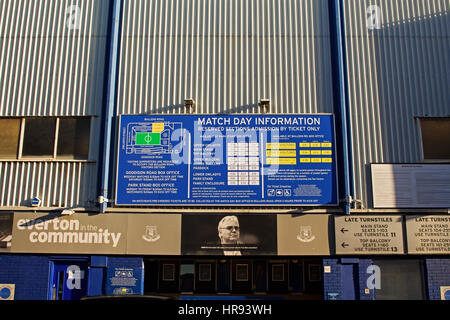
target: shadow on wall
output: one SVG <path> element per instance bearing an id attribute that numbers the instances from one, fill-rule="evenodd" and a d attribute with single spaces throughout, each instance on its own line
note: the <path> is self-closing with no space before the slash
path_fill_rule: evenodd
<path id="1" fill-rule="evenodd" d="M 367 202 L 373 206 L 371 182 L 370 163 L 378 162 L 389 163 L 415 163 L 423 161 L 420 127 L 416 117 L 450 117 L 448 86 L 450 82 L 450 59 L 448 54 L 450 50 L 450 39 L 449 35 L 450 13 L 445 11 L 425 16 L 419 16 L 406 20 L 393 21 L 381 25 L 381 29 L 369 30 L 367 37 L 363 37 L 359 40 L 362 47 L 369 45 L 372 49 L 370 61 L 375 64 L 364 69 L 360 66 L 352 68 L 360 68 L 361 75 L 356 74 L 350 75 L 361 81 L 373 94 L 357 98 L 361 103 L 368 99 L 366 106 L 354 107 L 360 109 L 362 119 L 366 124 L 366 128 L 359 128 L 370 142 L 375 145 L 371 148 L 362 146 L 355 147 L 355 153 L 359 152 L 361 158 L 365 157 L 365 166 Z M 354 90 L 360 90 L 359 83 L 353 83 Z M 362 57 L 355 55 L 354 61 Z M 364 156 L 361 150 L 367 148 Z M 373 75 L 368 72 L 372 69 Z M 359 93 L 353 93 L 356 97 Z"/>
<path id="2" fill-rule="evenodd" d="M 328 11 L 328 0 L 282 1 L 269 2 L 253 1 L 206 1 L 202 6 L 195 2 L 179 5 L 184 1 L 173 0 L 161 2 L 155 1 L 151 7 L 134 1 L 124 2 L 121 52 L 118 91 L 118 114 L 183 113 L 183 99 L 189 97 L 196 101 L 197 113 L 260 113 L 259 99 L 270 99 L 273 113 L 331 113 L 333 108 Z M 137 25 L 129 23 L 140 10 L 145 13 L 144 23 Z M 160 16 L 151 12 L 161 12 Z"/>
<path id="3" fill-rule="evenodd" d="M 380 30 L 375 30 L 375 48 L 380 112 L 382 131 L 383 152 L 387 161 L 407 162 L 416 161 L 421 161 L 421 144 L 418 126 L 415 123 L 414 117 L 422 117 L 426 116 L 435 117 L 449 116 L 450 97 L 448 93 L 448 85 L 450 81 L 450 59 L 448 54 L 450 50 L 450 37 L 444 26 L 450 26 L 450 16 L 447 11 L 430 16 L 418 17 L 412 20 L 400 21 L 383 26 Z"/>

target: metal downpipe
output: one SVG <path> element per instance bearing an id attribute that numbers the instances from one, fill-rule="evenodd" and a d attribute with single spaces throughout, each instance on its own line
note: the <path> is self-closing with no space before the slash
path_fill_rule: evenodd
<path id="1" fill-rule="evenodd" d="M 110 170 L 112 131 L 112 125 L 116 102 L 116 91 L 118 71 L 119 48 L 119 41 L 121 10 L 122 0 L 114 0 L 112 14 L 111 37 L 107 82 L 107 91 L 104 122 L 105 121 L 104 133 L 103 150 L 102 176 L 101 181 L 101 188 L 98 201 L 100 206 L 100 212 L 102 213 L 106 212 L 108 200 L 108 190 Z"/>

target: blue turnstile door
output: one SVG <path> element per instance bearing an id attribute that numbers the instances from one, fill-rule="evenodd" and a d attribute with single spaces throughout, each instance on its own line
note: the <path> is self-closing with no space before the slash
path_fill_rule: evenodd
<path id="1" fill-rule="evenodd" d="M 78 300 L 85 296 L 87 292 L 87 272 L 88 270 L 87 263 L 81 263 L 77 261 L 73 263 L 67 262 L 53 262 L 53 274 L 51 278 L 50 286 L 49 299 L 54 300 Z"/>
<path id="2" fill-rule="evenodd" d="M 357 265 L 353 264 L 343 264 L 341 269 L 342 281 L 342 300 L 359 300 L 359 279 L 358 274 Z"/>

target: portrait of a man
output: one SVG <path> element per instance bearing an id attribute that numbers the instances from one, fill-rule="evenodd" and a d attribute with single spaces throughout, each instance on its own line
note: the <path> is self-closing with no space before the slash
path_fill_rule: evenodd
<path id="1" fill-rule="evenodd" d="M 224 255 L 243 255 L 239 249 L 239 245 L 244 243 L 240 239 L 240 227 L 238 218 L 235 216 L 226 216 L 221 219 L 218 225 L 218 235 L 220 239 L 220 242 L 224 249 Z"/>
<path id="2" fill-rule="evenodd" d="M 211 214 L 185 214 L 182 218 L 182 254 L 191 255 L 221 255 L 234 256 L 257 255 L 271 254 L 276 253 L 277 247 L 277 237 L 276 216 L 270 215 L 235 214 L 231 215 Z"/>

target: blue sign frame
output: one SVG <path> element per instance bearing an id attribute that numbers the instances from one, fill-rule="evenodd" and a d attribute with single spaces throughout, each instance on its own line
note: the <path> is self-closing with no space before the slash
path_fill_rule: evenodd
<path id="1" fill-rule="evenodd" d="M 175 206 L 179 205 L 186 206 L 198 205 L 207 206 L 338 206 L 338 192 L 334 116 L 330 114 L 292 115 L 209 115 L 120 115 L 118 144 L 115 204 L 119 206 L 151 206 L 156 205 Z"/>

